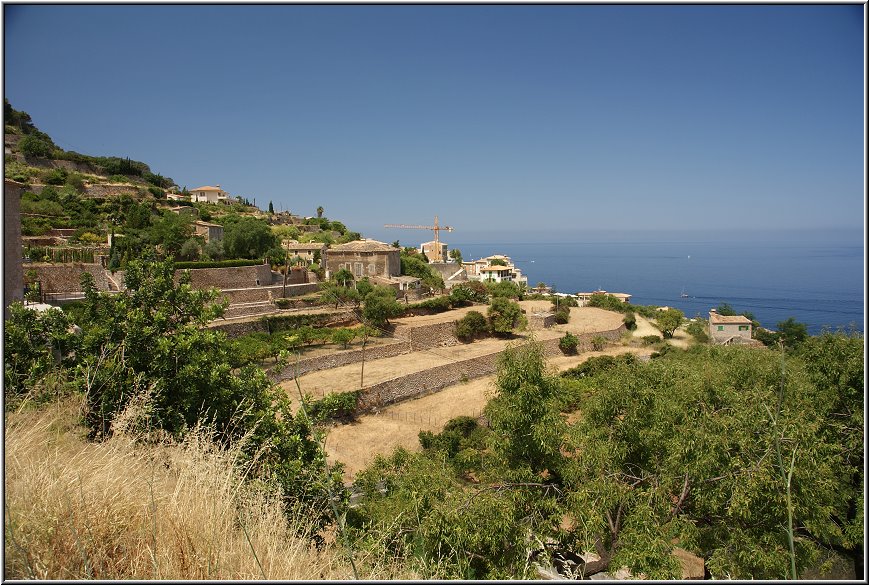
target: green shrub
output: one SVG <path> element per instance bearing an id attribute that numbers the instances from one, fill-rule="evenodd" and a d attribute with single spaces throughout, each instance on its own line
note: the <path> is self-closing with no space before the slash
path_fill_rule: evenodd
<path id="1" fill-rule="evenodd" d="M 183 261 L 175 263 L 175 268 L 180 269 L 217 268 L 231 267 L 254 266 L 262 264 L 262 260 L 252 260 L 237 259 L 233 260 L 211 261 Z"/>
<path id="2" fill-rule="evenodd" d="M 347 419 L 353 417 L 358 403 L 359 391 L 350 391 L 327 394 L 324 398 L 309 405 L 307 409 L 309 416 L 315 421 L 324 421 L 328 419 Z"/>
<path id="3" fill-rule="evenodd" d="M 66 170 L 62 168 L 53 168 L 45 171 L 42 175 L 42 179 L 45 184 L 56 185 L 62 185 L 66 182 L 67 176 Z"/>
<path id="4" fill-rule="evenodd" d="M 18 148 L 25 156 L 39 158 L 47 158 L 51 156 L 55 148 L 51 141 L 36 135 L 30 134 L 23 137 L 18 143 Z"/>
<path id="5" fill-rule="evenodd" d="M 577 350 L 578 344 L 578 338 L 574 335 L 567 331 L 564 336 L 560 338 L 559 343 L 559 348 L 563 353 L 568 354 L 575 354 Z"/>
<path id="6" fill-rule="evenodd" d="M 594 337 L 591 341 L 591 346 L 594 351 L 599 351 L 603 350 L 606 345 L 607 345 L 608 341 L 605 337 L 599 335 Z"/>
<path id="7" fill-rule="evenodd" d="M 476 338 L 488 336 L 489 332 L 489 324 L 485 317 L 479 311 L 470 311 L 461 319 L 455 322 L 455 334 L 458 339 L 465 342 L 469 342 Z"/>
<path id="8" fill-rule="evenodd" d="M 626 328 L 631 331 L 636 329 L 636 317 L 633 312 L 629 312 L 624 315 L 623 322 Z"/>
<path id="9" fill-rule="evenodd" d="M 707 320 L 697 317 L 690 321 L 686 327 L 686 331 L 699 343 L 709 343 L 708 327 Z"/>
<path id="10" fill-rule="evenodd" d="M 555 322 L 559 324 L 564 324 L 568 323 L 570 315 L 569 308 L 560 308 L 555 314 Z"/>
<path id="11" fill-rule="evenodd" d="M 406 307 L 407 310 L 422 309 L 431 310 L 437 312 L 443 312 L 449 310 L 451 307 L 451 298 L 448 296 L 437 296 L 417 303 L 411 304 Z"/>
<path id="12" fill-rule="evenodd" d="M 488 295 L 486 287 L 483 283 L 473 281 L 466 284 L 460 284 L 453 287 L 450 292 L 450 301 L 454 307 L 466 306 L 476 302 L 483 303 L 488 302 Z"/>
<path id="13" fill-rule="evenodd" d="M 331 331 L 331 338 L 333 343 L 342 345 L 343 349 L 347 349 L 350 343 L 355 339 L 356 335 L 355 330 L 347 328 L 338 328 Z"/>
<path id="14" fill-rule="evenodd" d="M 661 341 L 661 338 L 656 335 L 646 335 L 641 338 L 642 343 L 647 346 L 655 344 Z"/>
<path id="15" fill-rule="evenodd" d="M 495 296 L 492 300 L 487 313 L 491 326 L 492 330 L 496 335 L 505 336 L 512 334 L 515 329 L 522 329 L 527 322 L 520 306 L 515 302 L 505 297 L 499 296 Z"/>
<path id="16" fill-rule="evenodd" d="M 623 364 L 635 364 L 639 362 L 633 353 L 627 353 L 616 356 L 611 356 L 607 355 L 590 357 L 580 365 L 569 369 L 562 372 L 561 376 L 565 378 L 573 378 L 577 379 L 595 375 L 601 372 L 607 371 Z"/>

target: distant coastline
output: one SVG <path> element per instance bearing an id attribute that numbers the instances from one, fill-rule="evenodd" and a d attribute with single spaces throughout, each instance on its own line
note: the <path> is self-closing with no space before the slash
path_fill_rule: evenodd
<path id="1" fill-rule="evenodd" d="M 708 310 L 726 302 L 739 312 L 750 311 L 764 327 L 774 329 L 777 323 L 790 317 L 807 324 L 811 333 L 818 334 L 825 326 L 848 328 L 853 324 L 858 331 L 865 331 L 864 249 L 862 245 L 826 243 L 769 243 L 760 246 L 753 242 L 641 242 L 537 243 L 476 243 L 455 241 L 449 247 L 461 249 L 465 260 L 497 253 L 508 255 L 528 278 L 529 286 L 543 282 L 567 293 L 601 289 L 632 294 L 632 303 L 672 306 L 683 310 L 688 317 L 707 316 Z M 689 296 L 680 297 L 683 290 Z"/>

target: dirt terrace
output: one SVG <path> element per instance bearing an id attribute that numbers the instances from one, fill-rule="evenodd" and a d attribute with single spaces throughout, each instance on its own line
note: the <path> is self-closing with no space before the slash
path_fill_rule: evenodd
<path id="1" fill-rule="evenodd" d="M 367 386 L 453 362 L 501 351 L 509 344 L 521 341 L 532 335 L 537 339 L 543 340 L 561 337 L 566 330 L 575 333 L 585 333 L 615 329 L 621 324 L 621 316 L 604 310 L 593 308 L 572 308 L 570 322 L 564 325 L 557 325 L 549 329 L 523 333 L 510 340 L 490 338 L 467 344 L 424 350 L 389 358 L 366 360 L 364 367 L 359 363 L 309 373 L 299 377 L 299 383 L 303 392 L 311 394 L 313 398 L 319 399 L 329 393 L 349 391 L 360 388 L 360 382 Z M 396 319 L 395 323 L 407 326 L 424 325 L 455 321 L 476 308 L 468 307 L 434 315 Z M 550 303 L 543 301 L 522 301 L 521 305 L 530 313 L 541 308 L 548 308 Z M 296 402 L 298 391 L 292 379 L 279 383 Z M 319 355 L 327 350 L 314 350 L 304 356 Z M 359 341 L 353 347 L 359 348 Z"/>
<path id="2" fill-rule="evenodd" d="M 351 424 L 333 426 L 326 444 L 330 462 L 341 461 L 345 466 L 345 480 L 350 481 L 356 473 L 370 464 L 377 455 L 388 455 L 399 445 L 414 451 L 419 449 L 418 434 L 421 430 L 440 431 L 448 420 L 460 415 L 478 416 L 493 393 L 493 375 L 448 387 L 431 395 L 393 405 L 375 414 L 361 416 Z M 512 340 L 488 339 L 472 343 L 420 351 L 390 358 L 367 361 L 364 370 L 364 386 L 374 384 L 455 361 L 501 351 L 510 343 L 516 343 L 532 335 L 539 340 L 561 337 L 566 330 L 576 334 L 615 329 L 622 323 L 621 315 L 594 308 L 572 308 L 570 323 L 541 331 L 525 332 Z M 327 370 L 309 373 L 298 378 L 302 390 L 318 399 L 330 392 L 359 388 L 362 373 L 362 364 L 352 364 Z M 549 360 L 550 367 L 560 370 L 575 366 L 591 356 L 632 352 L 648 355 L 652 350 L 624 347 L 614 347 L 601 352 L 591 352 L 577 356 L 559 356 Z M 399 319 L 394 321 L 406 326 L 425 325 L 454 321 L 478 307 L 468 307 L 442 314 Z M 543 301 L 522 301 L 521 305 L 528 314 L 549 309 L 550 303 Z M 298 396 L 295 383 L 290 380 L 281 384 L 294 399 Z"/>

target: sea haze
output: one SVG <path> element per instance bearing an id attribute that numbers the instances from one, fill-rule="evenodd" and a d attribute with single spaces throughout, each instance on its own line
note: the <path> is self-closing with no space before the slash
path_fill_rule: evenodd
<path id="1" fill-rule="evenodd" d="M 465 261 L 497 253 L 510 256 L 527 277 L 530 287 L 543 281 L 560 292 L 572 293 L 599 290 L 630 293 L 634 304 L 679 307 L 688 317 L 708 315 L 709 309 L 728 302 L 737 312 L 750 311 L 765 328 L 775 329 L 776 324 L 790 317 L 806 324 L 813 335 L 821 332 L 824 327 L 864 329 L 865 294 L 864 283 L 864 244 L 852 240 L 848 242 L 764 242 L 760 241 L 668 242 L 514 243 L 450 243 L 450 247 L 461 249 Z"/>

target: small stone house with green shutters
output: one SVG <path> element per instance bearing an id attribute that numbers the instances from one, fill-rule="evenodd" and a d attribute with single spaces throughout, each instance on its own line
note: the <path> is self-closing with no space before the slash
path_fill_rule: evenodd
<path id="1" fill-rule="evenodd" d="M 718 314 L 716 309 L 711 309 L 709 315 L 709 335 L 714 344 L 722 344 L 743 343 L 752 340 L 752 321 L 743 315 L 737 315 L 727 316 Z"/>
<path id="2" fill-rule="evenodd" d="M 366 239 L 333 246 L 326 250 L 325 255 L 327 278 L 343 269 L 349 270 L 353 275 L 355 279 L 377 276 L 387 278 L 399 276 L 401 271 L 400 254 L 399 249 L 382 242 Z"/>

